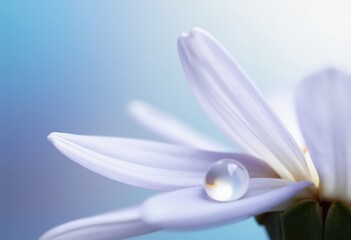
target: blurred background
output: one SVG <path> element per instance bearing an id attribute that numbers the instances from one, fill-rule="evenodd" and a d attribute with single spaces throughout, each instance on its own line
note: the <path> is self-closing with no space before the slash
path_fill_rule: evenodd
<path id="1" fill-rule="evenodd" d="M 86 134 L 158 139 L 131 120 L 125 112 L 125 106 L 131 99 L 142 99 L 174 114 L 219 141 L 227 141 L 206 117 L 194 99 L 183 74 L 177 54 L 176 41 L 179 34 L 196 26 L 206 29 L 222 42 L 266 94 L 281 86 L 294 84 L 312 71 L 331 65 L 347 70 L 351 69 L 351 5 L 349 1 L 298 1 L 260 0 L 238 1 L 182 0 L 176 1 L 150 0 L 56 1 L 13 1 L 1 0 L 0 5 L 0 239 L 12 240 L 25 239 L 36 239 L 46 230 L 67 221 L 139 203 L 156 192 L 129 186 L 107 179 L 77 165 L 62 155 L 46 140 L 46 136 L 53 131 Z M 254 218 L 239 223 L 201 231 L 181 232 L 158 232 L 134 239 L 267 239 L 264 230 L 257 226 Z"/>

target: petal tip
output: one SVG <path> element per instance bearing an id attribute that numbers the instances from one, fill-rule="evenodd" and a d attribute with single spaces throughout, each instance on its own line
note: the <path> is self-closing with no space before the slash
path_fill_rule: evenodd
<path id="1" fill-rule="evenodd" d="M 190 31 L 189 33 L 184 33 L 184 32 L 180 34 L 179 39 L 181 41 L 187 39 L 192 39 L 199 36 L 208 36 L 209 34 L 208 32 L 203 29 L 199 27 L 193 27 Z"/>
<path id="2" fill-rule="evenodd" d="M 334 66 L 327 66 L 329 67 L 325 67 L 325 71 L 329 73 L 333 73 L 341 71 L 340 70 Z"/>
<path id="3" fill-rule="evenodd" d="M 331 78 L 336 75 L 344 72 L 339 69 L 333 66 L 329 66 L 327 67 L 326 67 L 319 71 L 319 73 L 324 74 L 327 76 L 331 77 Z"/>
<path id="4" fill-rule="evenodd" d="M 55 144 L 55 142 L 59 141 L 61 138 L 61 140 L 63 139 L 68 140 L 74 136 L 75 135 L 67 133 L 59 132 L 54 132 L 50 133 L 47 137 L 47 138 L 51 143 Z"/>
<path id="5" fill-rule="evenodd" d="M 332 77 L 339 74 L 346 74 L 346 72 L 332 65 L 324 67 L 317 71 L 311 74 L 312 76 L 317 75 L 323 75 L 327 76 Z"/>
<path id="6" fill-rule="evenodd" d="M 183 32 L 179 35 L 179 39 L 185 38 L 188 37 L 188 34 L 184 32 Z"/>
<path id="7" fill-rule="evenodd" d="M 301 189 L 304 189 L 312 186 L 316 186 L 315 185 L 313 182 L 309 181 L 305 180 L 307 181 L 301 181 L 300 183 Z"/>
<path id="8" fill-rule="evenodd" d="M 126 104 L 126 111 L 130 114 L 134 114 L 132 113 L 138 112 L 146 107 L 146 104 L 143 102 L 139 100 L 135 99 L 130 101 Z"/>
<path id="9" fill-rule="evenodd" d="M 55 139 L 55 137 L 56 139 L 59 134 L 58 132 L 53 132 L 51 133 L 47 136 L 48 141 L 53 142 Z"/>
<path id="10" fill-rule="evenodd" d="M 197 52 L 198 46 L 198 45 L 205 41 L 209 39 L 213 39 L 213 38 L 209 33 L 202 29 L 198 27 L 193 27 L 190 31 L 189 33 L 181 33 L 178 39 L 178 48 L 182 63 L 186 57 L 183 56 L 191 55 L 190 52 L 194 52 L 191 54 L 195 54 L 194 51 Z"/>
<path id="11" fill-rule="evenodd" d="M 183 33 L 180 34 L 178 38 L 177 44 L 179 49 L 185 48 L 184 47 L 186 40 L 189 36 L 188 34 L 183 32 Z"/>

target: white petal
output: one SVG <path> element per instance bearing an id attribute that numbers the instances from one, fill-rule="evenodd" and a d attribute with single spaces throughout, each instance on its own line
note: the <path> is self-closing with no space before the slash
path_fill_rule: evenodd
<path id="1" fill-rule="evenodd" d="M 149 224 L 162 228 L 177 229 L 188 229 L 212 226 L 240 220 L 274 210 L 279 205 L 292 198 L 302 190 L 312 184 L 308 181 L 287 184 L 286 180 L 276 179 L 267 179 L 260 183 L 260 179 L 256 179 L 255 182 L 250 182 L 250 186 L 248 194 L 241 199 L 231 202 L 217 202 L 209 198 L 202 187 L 189 188 L 166 193 L 155 196 L 147 200 L 142 206 L 142 219 Z"/>
<path id="2" fill-rule="evenodd" d="M 278 89 L 269 95 L 268 100 L 269 104 L 278 115 L 282 121 L 299 145 L 300 148 L 303 149 L 305 158 L 312 177 L 311 179 L 317 187 L 319 184 L 319 177 L 311 158 L 298 123 L 298 119 L 296 109 L 296 86 L 289 86 L 291 87 L 282 88 Z"/>
<path id="3" fill-rule="evenodd" d="M 202 149 L 210 150 L 221 151 L 226 148 L 198 132 L 197 132 L 183 122 L 153 106 L 142 101 L 134 100 L 128 104 L 127 108 L 132 117 L 136 120 L 142 125 L 146 128 L 150 130 L 154 133 L 172 142 L 184 145 Z"/>
<path id="4" fill-rule="evenodd" d="M 45 233 L 39 240 L 75 240 L 79 239 L 90 240 L 109 240 L 122 239 L 148 233 L 159 230 L 159 229 L 146 224 L 141 220 L 139 207 L 135 207 L 104 214 L 92 217 L 77 220 L 63 224 L 52 229 Z"/>
<path id="5" fill-rule="evenodd" d="M 274 111 L 279 117 L 299 145 L 302 150 L 305 146 L 304 140 L 301 131 L 299 127 L 296 110 L 296 104 L 295 97 L 296 87 L 292 86 L 291 87 L 281 88 L 275 90 L 275 91 L 268 95 L 267 101 Z"/>
<path id="6" fill-rule="evenodd" d="M 310 179 L 310 174 L 302 152 L 297 144 L 270 108 L 259 91 L 247 75 L 242 71 L 238 65 L 220 44 L 211 36 L 202 30 L 195 29 L 188 35 L 182 35 L 178 42 L 180 58 L 187 77 L 199 101 L 207 113 L 222 129 L 226 133 L 236 142 L 258 157 L 263 159 L 275 169 L 281 177 L 291 180 L 297 180 Z"/>
<path id="7" fill-rule="evenodd" d="M 308 77 L 301 85 L 297 93 L 297 106 L 300 125 L 312 158 L 319 174 L 320 182 L 320 193 L 322 198 L 332 200 L 336 199 L 351 202 L 351 179 L 349 175 L 351 171 L 351 111 L 350 107 L 351 99 L 351 76 L 345 73 L 332 69 L 328 69 L 319 72 Z"/>
<path id="8" fill-rule="evenodd" d="M 207 170 L 214 161 L 225 158 L 232 158 L 241 162 L 247 169 L 251 177 L 277 177 L 273 170 L 261 161 L 253 157 L 242 154 L 212 152 L 200 150 L 182 146 L 132 139 L 91 136 L 84 136 L 62 133 L 52 133 L 48 137 L 55 147 L 70 159 L 87 168 L 102 175 L 118 181 L 136 186 L 161 190 L 167 190 L 202 185 Z"/>

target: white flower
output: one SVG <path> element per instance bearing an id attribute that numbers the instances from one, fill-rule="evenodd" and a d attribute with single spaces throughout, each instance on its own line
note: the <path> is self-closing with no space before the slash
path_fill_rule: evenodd
<path id="1" fill-rule="evenodd" d="M 259 91 L 250 79 L 226 51 L 212 36 L 200 29 L 194 29 L 189 35 L 183 34 L 178 41 L 180 58 L 188 80 L 198 100 L 210 118 L 237 144 L 246 150 L 246 154 L 226 152 L 219 144 L 192 130 L 183 123 L 145 103 L 137 101 L 130 103 L 131 113 L 144 125 L 174 143 L 161 143 L 132 139 L 90 136 L 83 136 L 61 133 L 51 133 L 48 138 L 63 154 L 79 164 L 102 175 L 124 183 L 140 187 L 170 191 L 152 197 L 138 206 L 97 216 L 66 223 L 49 231 L 41 237 L 42 240 L 65 239 L 113 239 L 129 237 L 162 229 L 188 229 L 212 226 L 240 220 L 271 211 L 282 210 L 299 199 L 338 200 L 350 203 L 351 197 L 351 178 L 346 177 L 351 167 L 348 163 L 351 156 L 351 150 L 347 149 L 351 140 L 351 113 L 348 109 L 348 105 L 351 101 L 351 77 L 338 71 L 330 69 L 315 74 L 307 78 L 297 91 L 297 111 L 301 129 L 313 163 L 304 152 L 268 105 Z M 232 158 L 241 162 L 247 169 L 251 177 L 248 193 L 242 198 L 232 202 L 216 202 L 207 197 L 203 188 L 204 177 L 209 166 L 214 162 L 224 158 Z M 302 190 L 312 185 L 318 186 L 318 190 Z"/>

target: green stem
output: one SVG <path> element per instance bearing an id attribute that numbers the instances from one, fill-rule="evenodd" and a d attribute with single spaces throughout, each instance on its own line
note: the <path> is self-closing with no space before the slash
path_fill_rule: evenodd
<path id="1" fill-rule="evenodd" d="M 272 240 L 351 240 L 351 206 L 339 202 L 329 203 L 322 202 L 322 203 L 312 200 L 304 200 L 299 202 L 283 212 L 273 212 L 264 214 L 256 217 L 257 221 L 266 228 L 268 236 Z"/>

